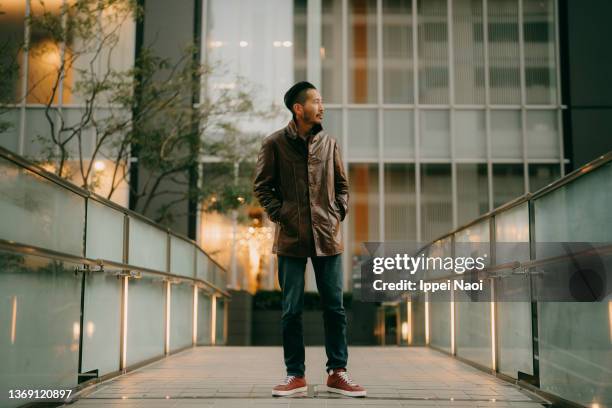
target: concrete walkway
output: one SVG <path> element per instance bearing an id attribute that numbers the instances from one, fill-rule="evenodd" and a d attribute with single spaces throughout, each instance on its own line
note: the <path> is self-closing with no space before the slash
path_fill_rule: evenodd
<path id="1" fill-rule="evenodd" d="M 325 350 L 321 347 L 308 347 L 306 351 L 306 378 L 309 384 L 308 393 L 297 397 L 271 398 L 271 388 L 284 377 L 281 347 L 199 347 L 184 351 L 127 374 L 85 390 L 79 400 L 68 406 L 73 407 L 237 407 L 345 407 L 359 406 L 378 407 L 508 407 L 537 408 L 542 406 L 543 401 L 535 399 L 525 391 L 433 350 L 426 348 L 370 347 L 349 347 L 349 371 L 354 380 L 367 388 L 368 398 L 354 399 L 325 392 Z"/>

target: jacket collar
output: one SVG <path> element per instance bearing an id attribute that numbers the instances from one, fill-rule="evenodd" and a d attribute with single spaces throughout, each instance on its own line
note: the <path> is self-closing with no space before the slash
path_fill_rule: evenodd
<path id="1" fill-rule="evenodd" d="M 285 129 L 286 134 L 291 138 L 296 140 L 299 136 L 297 128 L 297 125 L 293 119 L 289 121 L 289 122 Z M 322 125 L 318 124 L 314 126 L 313 127 L 310 132 L 310 135 L 316 135 L 322 131 L 323 130 Z"/>

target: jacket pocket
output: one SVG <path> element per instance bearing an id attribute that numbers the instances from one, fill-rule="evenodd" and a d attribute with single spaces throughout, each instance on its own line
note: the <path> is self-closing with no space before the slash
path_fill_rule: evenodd
<path id="1" fill-rule="evenodd" d="M 279 211 L 279 221 L 282 231 L 288 236 L 296 236 L 298 231 L 297 218 L 295 208 L 297 207 L 290 202 L 284 201 Z"/>

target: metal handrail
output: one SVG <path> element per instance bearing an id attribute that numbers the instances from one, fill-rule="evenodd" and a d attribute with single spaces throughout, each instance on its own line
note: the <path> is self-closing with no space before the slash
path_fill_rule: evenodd
<path id="1" fill-rule="evenodd" d="M 173 236 L 192 245 L 195 249 L 203 254 L 226 275 L 228 271 L 214 259 L 191 238 L 160 225 L 146 216 L 124 207 L 95 193 L 74 184 L 44 169 L 38 165 L 0 146 L 0 157 L 5 159 L 49 181 L 86 199 L 90 199 L 130 217 L 146 223 L 159 231 Z M 23 253 L 35 253 L 61 259 L 69 260 L 86 264 L 99 264 L 99 260 L 94 260 L 84 257 L 80 257 L 22 243 L 17 243 L 0 238 L 0 248 L 17 250 Z M 189 279 L 202 283 L 226 297 L 230 297 L 229 293 L 209 282 L 194 278 L 190 278 L 179 275 L 138 266 L 103 260 L 106 264 L 110 264 L 126 270 L 139 271 Z"/>

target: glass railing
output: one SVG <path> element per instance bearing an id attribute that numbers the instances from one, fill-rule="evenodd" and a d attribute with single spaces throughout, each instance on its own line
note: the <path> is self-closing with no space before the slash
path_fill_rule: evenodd
<path id="1" fill-rule="evenodd" d="M 0 407 L 18 406 L 32 401 L 9 399 L 9 390 L 62 389 L 77 390 L 87 383 L 119 374 L 166 355 L 196 345 L 224 344 L 226 331 L 226 271 L 192 241 L 156 224 L 148 219 L 64 181 L 0 147 L 0 327 L 2 331 L 0 338 Z"/>
<path id="2" fill-rule="evenodd" d="M 466 243 L 478 243 L 477 247 L 492 254 L 485 272 L 484 287 L 474 299 L 463 291 L 439 292 L 427 296 L 421 323 L 427 328 L 423 339 L 428 345 L 510 381 L 515 381 L 554 400 L 568 401 L 591 407 L 612 407 L 612 284 L 610 271 L 594 280 L 584 296 L 574 290 L 577 285 L 567 273 L 568 265 L 578 269 L 577 263 L 588 262 L 581 270 L 589 269 L 588 263 L 596 259 L 598 265 L 592 269 L 612 271 L 612 152 L 534 193 L 523 196 L 433 241 L 425 249 L 429 255 L 456 255 L 466 248 Z M 574 248 L 597 248 L 596 256 L 569 255 L 560 249 L 568 247 Z M 436 270 L 428 270 L 425 275 L 427 280 L 453 279 Z M 548 295 L 550 286 L 565 284 L 566 288 L 554 288 L 554 295 Z"/>

